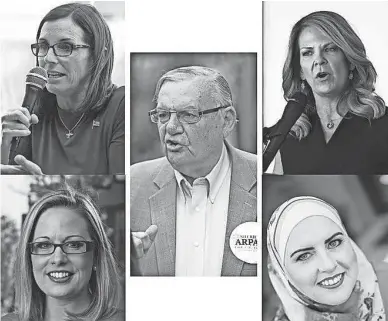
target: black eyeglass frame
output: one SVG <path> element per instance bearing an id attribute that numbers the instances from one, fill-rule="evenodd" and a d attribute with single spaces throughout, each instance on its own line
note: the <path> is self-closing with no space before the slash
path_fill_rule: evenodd
<path id="1" fill-rule="evenodd" d="M 189 124 L 193 124 L 197 123 L 202 119 L 202 115 L 216 112 L 221 109 L 231 107 L 229 106 L 222 106 L 210 109 L 209 109 L 202 111 L 198 111 L 199 118 L 198 121 L 191 123 L 183 122 Z M 172 113 L 176 113 L 177 115 L 181 112 L 184 112 L 184 110 L 180 111 L 162 110 L 169 113 L 169 117 L 167 121 L 161 124 L 164 124 L 168 122 L 170 120 L 171 116 Z M 157 108 L 154 109 L 148 112 L 148 114 L 152 122 L 157 124 L 160 121 L 156 122 L 152 121 L 152 115 L 157 114 L 158 112 Z M 180 122 L 179 116 L 178 119 Z"/>
<path id="2" fill-rule="evenodd" d="M 91 46 L 83 44 L 84 45 L 78 45 L 66 42 L 60 42 L 50 46 L 46 43 L 37 43 L 31 44 L 31 50 L 34 56 L 37 57 L 41 58 L 46 57 L 48 53 L 50 48 L 53 48 L 53 53 L 54 51 L 55 56 L 60 57 L 66 57 L 70 56 L 73 52 L 74 49 L 81 48 L 91 48 Z M 69 54 L 65 55 L 58 55 L 55 48 L 57 47 L 54 47 L 60 44 L 66 44 L 70 45 L 71 49 Z M 39 55 L 39 53 L 38 46 L 44 44 L 48 46 L 47 51 L 45 55 Z M 34 53 L 34 49 L 38 50 L 37 51 L 37 54 Z"/>
<path id="3" fill-rule="evenodd" d="M 89 252 L 94 249 L 95 242 L 91 241 L 83 241 L 76 240 L 78 241 L 70 241 L 62 243 L 41 242 L 32 242 L 28 243 L 29 248 L 30 250 L 30 254 L 33 255 L 50 255 L 54 253 L 57 247 L 60 247 L 63 253 L 67 254 L 83 254 Z M 73 253 L 68 253 L 64 250 L 63 246 L 69 243 L 73 243 L 76 242 L 84 243 L 86 244 L 86 248 L 85 252 L 76 253 L 72 252 Z M 33 251 L 33 245 L 35 244 L 39 244 L 41 243 L 48 243 L 54 246 L 54 247 L 51 253 L 39 254 L 31 252 Z"/>

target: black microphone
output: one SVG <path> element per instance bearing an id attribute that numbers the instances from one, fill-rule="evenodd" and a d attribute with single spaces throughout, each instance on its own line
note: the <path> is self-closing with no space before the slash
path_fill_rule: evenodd
<path id="1" fill-rule="evenodd" d="M 288 101 L 282 116 L 271 132 L 268 135 L 268 141 L 265 145 L 263 151 L 263 168 L 264 172 L 267 170 L 287 136 L 290 130 L 300 116 L 303 112 L 307 103 L 307 96 L 300 92 L 296 92 Z"/>
<path id="2" fill-rule="evenodd" d="M 41 67 L 33 67 L 29 72 L 26 77 L 26 86 L 25 95 L 21 106 L 27 108 L 32 115 L 33 109 L 40 94 L 46 86 L 48 79 L 47 71 Z M 10 152 L 9 157 L 9 165 L 14 163 L 13 158 L 18 154 L 23 154 L 31 147 L 28 142 L 31 140 L 23 139 L 25 137 L 14 137 L 11 142 Z"/>
<path id="3" fill-rule="evenodd" d="M 44 68 L 40 67 L 33 67 L 29 72 L 26 77 L 26 90 L 22 105 L 22 107 L 28 108 L 30 113 L 32 113 L 35 103 L 40 93 L 46 86 L 48 80 L 48 76 L 47 72 Z"/>

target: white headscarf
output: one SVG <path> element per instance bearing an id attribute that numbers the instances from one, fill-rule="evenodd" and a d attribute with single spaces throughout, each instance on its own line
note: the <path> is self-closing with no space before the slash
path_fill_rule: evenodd
<path id="1" fill-rule="evenodd" d="M 270 220 L 267 231 L 267 244 L 269 255 L 269 275 L 273 286 L 282 303 L 285 313 L 290 321 L 312 321 L 312 315 L 321 314 L 322 319 L 332 320 L 335 315 L 345 316 L 345 314 L 341 314 L 329 312 L 317 312 L 324 310 L 325 305 L 302 296 L 294 290 L 295 286 L 291 286 L 287 271 L 285 269 L 284 262 L 286 246 L 290 235 L 293 229 L 302 221 L 309 217 L 316 216 L 322 216 L 328 218 L 338 225 L 346 237 L 348 237 L 354 250 L 357 258 L 359 274 L 355 290 L 360 292 L 357 316 L 350 320 L 375 321 L 386 321 L 384 309 L 376 276 L 371 265 L 359 247 L 349 238 L 338 214 L 334 207 L 322 200 L 314 197 L 306 196 L 296 197 L 284 203 L 275 210 Z"/>

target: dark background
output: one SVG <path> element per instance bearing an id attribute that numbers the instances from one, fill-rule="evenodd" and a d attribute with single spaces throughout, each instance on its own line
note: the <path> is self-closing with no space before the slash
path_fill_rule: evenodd
<path id="1" fill-rule="evenodd" d="M 153 98 L 157 81 L 167 71 L 180 67 L 198 65 L 216 69 L 225 77 L 231 89 L 233 101 L 239 121 L 234 131 L 228 140 L 233 146 L 252 153 L 256 153 L 257 143 L 256 127 L 257 123 L 257 101 L 256 62 L 257 58 L 255 53 L 131 53 L 130 63 L 131 69 L 130 126 L 131 124 L 130 134 L 131 164 L 146 160 L 153 159 L 163 156 L 158 135 L 157 126 L 149 120 L 148 111 L 156 107 Z"/>
<path id="2" fill-rule="evenodd" d="M 65 183 L 78 190 L 86 192 L 97 204 L 100 210 L 101 218 L 104 224 L 105 230 L 112 244 L 121 269 L 123 283 L 125 279 L 125 175 L 101 176 L 81 176 L 77 175 L 57 176 L 45 176 L 26 176 L 27 193 L 23 198 L 28 204 L 29 210 L 34 203 L 47 193 L 53 191 L 63 188 Z M 14 263 L 16 250 L 19 240 L 21 228 L 11 216 L 7 215 L 6 211 L 2 207 L 1 220 L 1 310 L 2 314 L 13 311 L 14 307 Z M 11 187 L 14 176 L 0 177 L 3 181 L 2 189 Z M 10 198 L 8 199 L 2 198 L 2 203 L 13 202 L 16 200 Z M 22 225 L 27 212 L 20 212 Z M 6 181 L 11 184 L 6 185 Z"/>
<path id="3" fill-rule="evenodd" d="M 313 196 L 323 199 L 335 207 L 339 213 L 349 235 L 362 250 L 375 269 L 386 310 L 388 306 L 388 263 L 383 262 L 384 258 L 388 258 L 388 175 L 378 176 L 330 176 L 316 176 L 312 175 L 286 176 L 263 175 L 262 189 L 263 193 L 263 262 L 262 266 L 263 286 L 263 321 L 269 321 L 273 319 L 280 301 L 275 292 L 269 279 L 267 267 L 267 261 L 268 253 L 266 245 L 266 229 L 270 217 L 276 208 L 288 199 L 298 196 Z"/>

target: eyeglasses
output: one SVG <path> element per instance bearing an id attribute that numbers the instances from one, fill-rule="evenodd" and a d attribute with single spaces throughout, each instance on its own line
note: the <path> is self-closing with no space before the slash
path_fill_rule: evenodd
<path id="1" fill-rule="evenodd" d="M 34 242 L 28 243 L 31 254 L 36 255 L 49 255 L 55 252 L 55 248 L 60 247 L 65 254 L 82 254 L 88 252 L 92 250 L 94 246 L 94 242 L 90 241 L 68 241 L 68 242 L 56 244 L 49 242 Z"/>
<path id="2" fill-rule="evenodd" d="M 222 106 L 203 111 L 195 110 L 196 109 L 191 110 L 175 111 L 159 109 L 154 109 L 148 112 L 151 120 L 154 124 L 159 122 L 163 124 L 168 122 L 170 118 L 172 113 L 176 113 L 178 118 L 179 122 L 183 123 L 192 124 L 199 122 L 204 114 L 208 114 L 216 112 L 220 109 L 230 107 L 228 106 Z"/>
<path id="3" fill-rule="evenodd" d="M 35 43 L 31 45 L 31 49 L 33 54 L 38 57 L 45 57 L 47 54 L 50 48 L 53 48 L 54 54 L 59 57 L 63 57 L 70 56 L 75 48 L 90 48 L 90 46 L 88 45 L 76 45 L 71 43 L 63 42 L 58 43 L 51 46 L 44 42 L 41 43 Z"/>

